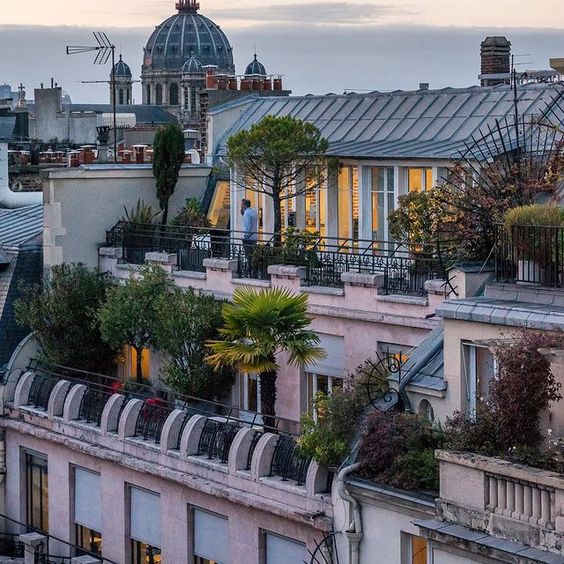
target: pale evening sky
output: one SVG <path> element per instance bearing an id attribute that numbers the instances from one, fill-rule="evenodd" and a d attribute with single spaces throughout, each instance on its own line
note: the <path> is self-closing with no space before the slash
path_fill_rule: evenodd
<path id="1" fill-rule="evenodd" d="M 220 24 L 233 45 L 237 69 L 241 73 L 252 57 L 255 45 L 268 72 L 284 74 L 286 84 L 296 94 L 338 92 L 346 90 L 387 90 L 416 88 L 419 82 L 429 82 L 432 88 L 469 86 L 478 82 L 480 41 L 487 35 L 506 35 L 511 42 L 520 68 L 548 68 L 548 57 L 564 57 L 564 10 L 560 0 L 385 0 L 200 0 L 202 13 Z M 67 44 L 87 44 L 92 41 L 91 31 L 104 30 L 119 47 L 137 79 L 140 73 L 143 47 L 153 28 L 174 12 L 174 0 L 28 0 L 24 2 L 5 2 L 0 11 L 0 83 L 25 84 L 30 99 L 34 88 L 54 77 L 77 102 L 107 102 L 109 88 L 105 85 L 84 85 L 81 80 L 106 80 L 110 68 L 92 66 L 88 55 L 68 57 L 64 53 Z M 134 97 L 139 98 L 139 85 L 135 86 Z"/>

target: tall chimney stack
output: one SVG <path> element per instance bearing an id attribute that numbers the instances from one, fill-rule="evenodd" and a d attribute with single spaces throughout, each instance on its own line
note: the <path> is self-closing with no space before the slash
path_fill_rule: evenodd
<path id="1" fill-rule="evenodd" d="M 503 84 L 510 84 L 511 80 L 511 67 L 510 63 L 511 51 L 511 44 L 505 36 L 489 36 L 482 41 L 480 50 L 481 58 L 481 73 L 479 77 L 481 81 L 481 86 L 493 86 Z"/>

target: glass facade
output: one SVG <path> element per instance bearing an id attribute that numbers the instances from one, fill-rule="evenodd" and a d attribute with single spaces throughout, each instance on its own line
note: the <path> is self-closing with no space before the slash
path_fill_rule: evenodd
<path id="1" fill-rule="evenodd" d="M 358 167 L 344 166 L 340 170 L 338 176 L 338 235 L 340 239 L 359 239 L 359 204 L 358 181 Z"/>
<path id="2" fill-rule="evenodd" d="M 48 532 L 49 527 L 48 504 L 49 500 L 48 485 L 48 463 L 47 458 L 39 455 L 25 452 L 26 499 L 26 524 L 41 531 Z"/>

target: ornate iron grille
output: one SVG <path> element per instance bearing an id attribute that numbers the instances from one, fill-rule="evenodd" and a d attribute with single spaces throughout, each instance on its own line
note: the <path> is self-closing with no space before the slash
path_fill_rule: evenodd
<path id="1" fill-rule="evenodd" d="M 110 392 L 94 388 L 95 387 L 88 387 L 82 399 L 79 411 L 79 419 L 88 423 L 93 423 L 97 426 L 100 426 L 103 411 L 106 404 L 112 394 Z"/>
<path id="2" fill-rule="evenodd" d="M 198 447 L 198 455 L 202 455 L 207 454 L 208 459 L 218 459 L 223 463 L 227 462 L 231 445 L 236 435 L 240 428 L 237 424 L 230 422 L 219 421 L 211 419 L 207 419 L 203 428 Z"/>
<path id="3" fill-rule="evenodd" d="M 293 480 L 297 482 L 297 485 L 304 485 L 307 471 L 311 458 L 303 457 L 298 451 L 296 442 L 292 437 L 284 436 L 280 436 L 276 445 L 271 464 L 270 476 L 281 476 L 283 481 Z"/>
<path id="4" fill-rule="evenodd" d="M 304 564 L 339 564 L 340 560 L 339 561 L 338 546 L 336 540 L 336 533 L 330 533 L 325 535 L 321 541 L 317 543 L 316 547 L 313 551 L 309 551 L 310 559 L 307 563 L 304 560 Z"/>
<path id="5" fill-rule="evenodd" d="M 145 402 L 139 413 L 136 424 L 136 436 L 141 436 L 145 440 L 153 440 L 156 444 L 160 444 L 162 429 L 166 420 L 172 411 L 169 407 L 153 404 Z"/>
<path id="6" fill-rule="evenodd" d="M 30 388 L 28 404 L 34 407 L 46 410 L 48 405 L 50 395 L 56 384 L 59 382 L 60 378 L 50 374 L 36 373 L 36 374 Z"/>

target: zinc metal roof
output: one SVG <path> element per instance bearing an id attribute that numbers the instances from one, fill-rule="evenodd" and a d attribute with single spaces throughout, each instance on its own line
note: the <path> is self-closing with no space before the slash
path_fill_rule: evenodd
<path id="1" fill-rule="evenodd" d="M 43 228 L 43 204 L 38 204 L 15 209 L 6 209 L 0 208 L 0 246 L 15 248 L 24 246 L 28 243 L 36 243 L 32 240 L 42 236 Z"/>
<path id="2" fill-rule="evenodd" d="M 217 151 L 220 155 L 226 154 L 226 140 L 238 131 L 247 129 L 268 115 L 283 117 L 289 115 L 316 125 L 329 143 L 328 156 L 363 158 L 456 158 L 464 151 L 466 142 L 495 125 L 496 120 L 511 119 L 514 113 L 513 90 L 507 85 L 492 87 L 447 88 L 439 90 L 379 93 L 315 96 L 258 98 L 250 102 L 248 107 L 238 120 L 218 142 Z M 564 92 L 564 85 L 560 83 L 547 84 L 529 84 L 517 87 L 518 115 L 543 115 L 550 107 L 554 111 L 548 116 L 551 122 L 564 120 L 563 100 L 554 101 Z"/>

